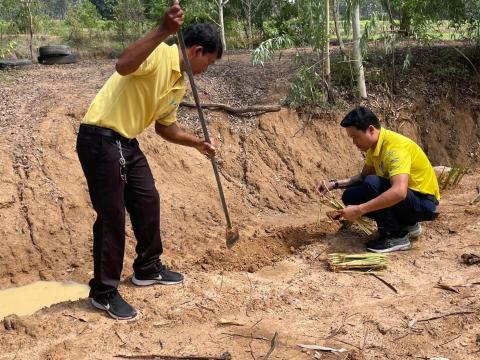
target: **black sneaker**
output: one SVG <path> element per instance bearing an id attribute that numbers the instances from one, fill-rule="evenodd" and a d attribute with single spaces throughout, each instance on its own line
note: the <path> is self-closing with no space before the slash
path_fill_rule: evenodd
<path id="1" fill-rule="evenodd" d="M 396 251 L 407 250 L 411 248 L 411 244 L 408 238 L 408 234 L 401 236 L 389 235 L 378 241 L 367 245 L 367 250 L 372 252 L 381 253 L 386 253 Z"/>
<path id="2" fill-rule="evenodd" d="M 417 238 L 421 235 L 423 231 L 422 230 L 421 224 L 417 223 L 413 224 L 415 225 L 407 226 L 406 226 L 401 229 L 408 232 L 409 239 L 410 238 Z"/>
<path id="3" fill-rule="evenodd" d="M 168 270 L 165 266 L 162 266 L 158 274 L 150 276 L 139 276 L 134 274 L 132 278 L 132 283 L 138 286 L 147 286 L 156 284 L 169 285 L 173 285 L 182 283 L 184 279 L 183 275 L 177 272 L 172 271 Z"/>
<path id="4" fill-rule="evenodd" d="M 101 297 L 91 298 L 91 302 L 93 306 L 99 309 L 107 312 L 112 318 L 122 320 L 128 320 L 133 318 L 137 316 L 136 310 L 123 299 L 116 289 L 115 290 Z"/>
<path id="5" fill-rule="evenodd" d="M 373 238 L 365 243 L 365 244 L 367 248 L 374 246 L 379 242 L 383 242 L 384 240 L 388 235 L 389 234 L 382 230 L 378 230 L 373 236 Z"/>

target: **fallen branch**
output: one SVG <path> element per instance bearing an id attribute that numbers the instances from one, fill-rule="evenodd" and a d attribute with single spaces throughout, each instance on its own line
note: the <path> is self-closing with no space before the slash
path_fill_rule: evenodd
<path id="1" fill-rule="evenodd" d="M 434 320 L 447 317 L 458 315 L 471 314 L 476 312 L 474 311 L 459 311 L 461 312 L 456 312 L 435 316 L 428 318 L 417 320 L 417 322 L 424 322 L 432 320 Z"/>
<path id="2" fill-rule="evenodd" d="M 277 112 L 281 110 L 281 105 L 256 105 L 241 107 L 236 108 L 225 104 L 219 103 L 202 103 L 201 106 L 202 108 L 206 108 L 214 110 L 222 110 L 228 113 L 236 115 L 241 115 L 251 113 Z M 182 106 L 196 108 L 196 103 L 182 101 L 180 105 Z"/>
<path id="3" fill-rule="evenodd" d="M 148 355 L 116 355 L 113 357 L 129 359 L 150 360 L 232 360 L 232 357 L 228 351 L 218 357 L 214 356 L 180 356 L 158 355 L 154 354 Z"/>
<path id="4" fill-rule="evenodd" d="M 263 359 L 263 360 L 267 360 L 273 352 L 278 344 L 277 338 L 278 334 L 276 331 L 271 341 L 271 346 L 268 352 Z"/>
<path id="5" fill-rule="evenodd" d="M 320 351 L 335 353 L 338 353 L 347 352 L 347 349 L 342 348 L 338 349 L 334 348 L 326 347 L 318 345 L 312 345 L 302 344 L 298 344 L 299 347 L 306 349 Z"/>
<path id="6" fill-rule="evenodd" d="M 270 339 L 264 337 L 258 336 L 252 336 L 254 335 L 249 336 L 241 334 L 232 333 L 228 333 L 224 332 L 220 334 L 222 334 L 234 337 L 240 337 L 249 339 L 253 339 L 266 341 L 270 341 Z"/>
<path id="7" fill-rule="evenodd" d="M 461 293 L 458 290 L 453 287 L 442 282 L 442 280 L 439 280 L 435 287 L 438 288 L 449 291 L 457 293 Z"/>
<path id="8" fill-rule="evenodd" d="M 380 277 L 377 275 L 373 273 L 370 273 L 370 275 L 371 275 L 380 281 L 393 291 L 396 293 L 398 293 L 397 289 L 392 285 L 385 280 Z"/>
<path id="9" fill-rule="evenodd" d="M 451 339 L 439 345 L 440 347 L 445 345 L 459 338 L 460 336 L 461 338 L 461 334 L 458 335 Z"/>

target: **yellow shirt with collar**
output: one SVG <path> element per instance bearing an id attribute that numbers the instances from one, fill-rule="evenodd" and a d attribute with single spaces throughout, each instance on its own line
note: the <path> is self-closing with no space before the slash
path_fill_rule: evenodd
<path id="1" fill-rule="evenodd" d="M 132 139 L 138 135 L 155 121 L 167 126 L 173 124 L 176 120 L 177 109 L 185 93 L 184 78 L 180 69 L 180 63 L 177 45 L 170 46 L 162 42 L 140 66 L 134 73 L 124 76 L 116 72 L 112 75 L 95 97 L 83 119 L 82 123 L 112 129 L 124 137 Z"/>
<path id="2" fill-rule="evenodd" d="M 408 188 L 424 194 L 434 195 L 437 200 L 440 200 L 440 195 L 438 182 L 432 166 L 424 151 L 413 141 L 407 137 L 387 129 L 381 128 L 376 147 L 367 151 L 365 162 L 367 166 L 374 167 L 376 175 L 388 179 L 399 174 L 409 174 Z"/>

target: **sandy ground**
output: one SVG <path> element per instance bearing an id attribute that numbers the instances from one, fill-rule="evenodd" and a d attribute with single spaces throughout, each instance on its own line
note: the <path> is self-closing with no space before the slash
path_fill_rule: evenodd
<path id="1" fill-rule="evenodd" d="M 271 347 L 271 339 L 277 334 L 271 359 L 427 359 L 438 356 L 453 359 L 478 359 L 480 354 L 479 267 L 462 265 L 461 254 L 479 251 L 480 205 L 469 205 L 480 182 L 478 168 L 472 169 L 457 188 L 444 191 L 438 221 L 424 224 L 425 232 L 409 251 L 389 255 L 389 266 L 381 277 L 395 288 L 396 292 L 371 275 L 332 273 L 325 262 L 328 252 L 362 252 L 367 237 L 355 231 L 338 231 L 339 225 L 327 220 L 312 190 L 319 179 L 345 176 L 360 168 L 362 158 L 336 124 L 343 111 L 329 111 L 305 127 L 305 118 L 286 108 L 279 113 L 239 119 L 208 111 L 212 133 L 218 144 L 222 177 L 233 218 L 241 231 L 241 240 L 233 250 L 225 249 L 223 219 L 208 161 L 194 151 L 163 143 L 149 130 L 140 139 L 162 195 L 162 234 L 165 244 L 164 262 L 186 274 L 184 286 L 136 288 L 129 282 L 134 254 L 134 237 L 129 227 L 121 294 L 140 311 L 137 320 L 115 321 L 92 308 L 87 300 L 57 305 L 0 328 L 0 359 L 109 359 L 119 355 L 159 354 L 181 356 L 191 355 L 218 357 L 227 350 L 235 359 L 263 359 Z M 113 69 L 113 61 L 101 60 L 60 67 L 39 67 L 2 74 L 0 92 L 0 180 L 3 191 L 0 195 L 0 287 L 5 288 L 38 280 L 73 280 L 86 283 L 91 275 L 91 227 L 94 217 L 74 148 L 76 130 L 87 105 Z M 399 112 L 396 129 L 412 136 L 428 149 L 431 158 L 452 161 L 466 159 L 477 150 L 479 120 L 478 105 L 463 104 L 435 113 L 445 125 L 442 131 L 437 129 L 430 109 L 421 101 L 411 103 L 410 112 Z M 271 103 L 282 98 L 282 84 L 266 87 L 257 77 L 278 78 L 270 68 L 254 74 L 244 57 L 233 55 L 199 80 L 203 99 L 229 101 L 247 76 L 245 89 L 256 95 L 244 103 Z M 298 344 L 314 344 L 349 350 L 334 354 L 302 350 Z M 182 125 L 196 130 L 194 112 L 182 112 Z M 219 84 L 219 78 L 243 63 L 244 72 Z M 439 281 L 452 287 L 451 291 L 436 287 Z"/>

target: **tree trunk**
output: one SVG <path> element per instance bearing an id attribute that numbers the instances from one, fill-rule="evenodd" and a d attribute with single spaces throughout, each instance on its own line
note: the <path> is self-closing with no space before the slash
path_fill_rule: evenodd
<path id="1" fill-rule="evenodd" d="M 338 40 L 341 53 L 345 56 L 345 48 L 342 37 L 340 31 L 339 13 L 338 4 L 338 0 L 333 0 L 333 13 L 334 21 L 336 36 Z"/>
<path id="2" fill-rule="evenodd" d="M 329 102 L 333 101 L 330 94 L 331 80 L 330 57 L 330 41 L 329 37 L 330 33 L 330 22 L 329 24 L 330 18 L 329 16 L 330 12 L 330 0 L 324 0 L 324 59 L 324 69 L 325 79 L 327 90 L 327 98 Z"/>
<path id="3" fill-rule="evenodd" d="M 364 70 L 360 45 L 361 34 L 360 23 L 360 17 L 359 0 L 355 0 L 353 4 L 352 18 L 353 38 L 353 56 L 355 67 L 357 74 L 357 83 L 359 96 L 363 99 L 367 99 L 367 93 L 366 89 L 365 80 Z"/>
<path id="4" fill-rule="evenodd" d="M 227 49 L 226 46 L 225 34 L 224 23 L 224 15 L 223 11 L 224 9 L 224 5 L 229 1 L 222 0 L 218 0 L 219 12 L 219 20 L 220 24 L 221 38 L 222 44 L 224 51 Z"/>
<path id="5" fill-rule="evenodd" d="M 383 7 L 387 14 L 389 18 L 390 26 L 390 30 L 394 31 L 395 25 L 392 10 L 390 2 L 390 0 L 382 0 L 381 2 Z"/>
<path id="6" fill-rule="evenodd" d="M 33 62 L 33 20 L 31 9 L 31 0 L 27 2 L 27 8 L 29 16 L 29 25 L 30 39 L 29 43 L 30 53 L 30 57 Z"/>
<path id="7" fill-rule="evenodd" d="M 251 49 L 253 45 L 252 22 L 251 6 L 248 6 L 247 15 L 247 24 L 248 34 L 247 34 L 249 45 L 249 49 Z"/>
<path id="8" fill-rule="evenodd" d="M 400 29 L 400 31 L 403 35 L 403 36 L 407 37 L 411 36 L 411 17 L 407 9 L 401 9 Z"/>

